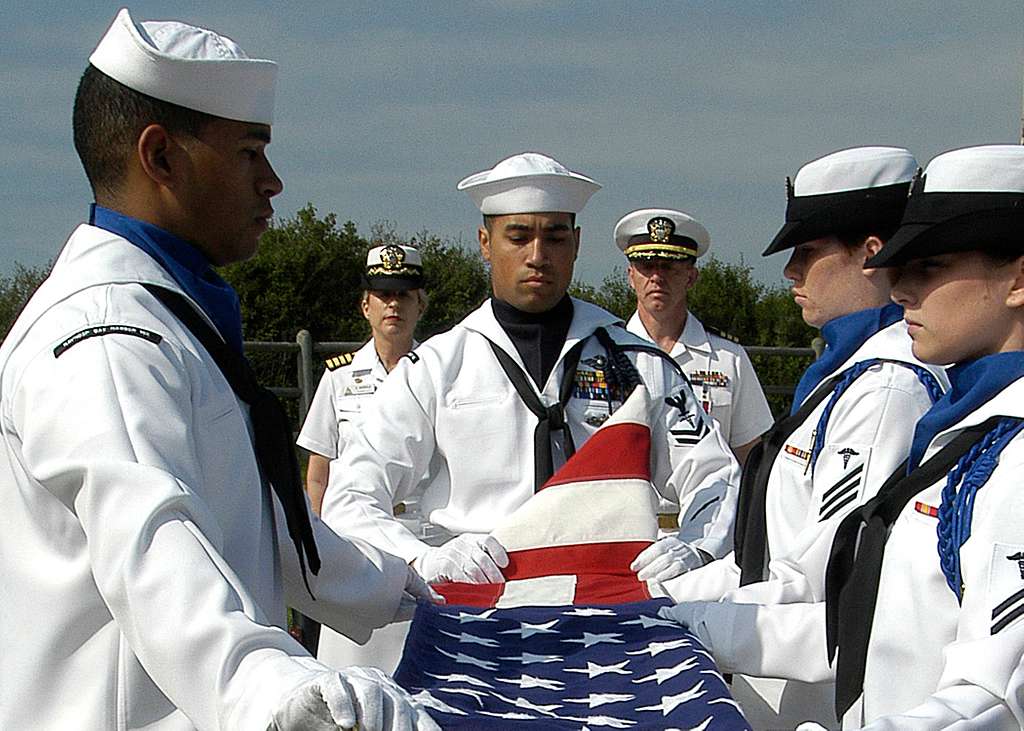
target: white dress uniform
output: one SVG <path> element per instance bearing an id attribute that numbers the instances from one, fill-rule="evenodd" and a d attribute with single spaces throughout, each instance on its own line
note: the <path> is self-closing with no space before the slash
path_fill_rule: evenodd
<path id="1" fill-rule="evenodd" d="M 682 368 L 706 411 L 717 421 L 728 444 L 735 449 L 757 438 L 771 427 L 774 420 L 755 371 L 746 352 L 740 344 L 708 331 L 692 312 L 688 312 L 683 331 L 669 354 Z M 638 314 L 634 313 L 627 324 L 627 330 L 647 340 L 652 340 Z"/>
<path id="2" fill-rule="evenodd" d="M 970 537 L 960 550 L 964 600 L 959 604 L 942 571 L 936 549 L 938 516 L 947 474 L 908 501 L 892 525 L 886 544 L 866 662 L 863 694 L 844 716 L 842 727 L 898 731 L 954 728 L 984 731 L 1024 727 L 1024 624 L 1019 620 L 1024 612 L 1024 505 L 1019 497 L 1019 476 L 1024 467 L 1024 434 L 1017 434 L 1001 452 L 992 475 L 976 495 Z M 763 605 L 738 603 L 752 598 L 743 591 L 760 586 L 752 585 L 736 591 L 728 604 L 703 604 L 693 618 L 699 636 L 707 640 L 723 672 L 735 667 L 819 681 L 833 676 L 825 648 L 825 597 L 782 591 L 774 599 L 790 603 Z M 923 454 L 922 464 L 965 429 L 998 415 L 1024 417 L 1024 381 L 1018 380 L 956 424 L 936 434 Z M 822 570 L 816 550 L 807 554 L 812 559 L 803 569 L 808 576 Z M 802 567 L 795 561 L 789 570 L 793 578 Z"/>
<path id="3" fill-rule="evenodd" d="M 808 467 L 816 428 L 829 399 L 819 404 L 789 438 L 772 466 L 766 493 L 766 519 L 769 580 L 739 588 L 740 573 L 734 554 L 665 583 L 665 588 L 675 601 L 726 601 L 721 608 L 709 607 L 718 619 L 707 623 L 713 628 L 715 657 L 725 671 L 766 674 L 763 644 L 771 645 L 769 628 L 758 642 L 733 642 L 734 604 L 814 601 L 823 597 L 824 571 L 835 526 L 851 510 L 869 499 L 896 467 L 907 457 L 916 422 L 933 404 L 927 390 L 912 369 L 892 363 L 880 363 L 857 378 L 837 400 L 827 424 L 824 443 L 813 471 Z M 834 688 L 830 682 L 809 684 L 768 678 L 736 677 L 732 690 L 754 725 L 761 714 L 777 723 L 796 723 L 812 718 L 826 724 L 833 719 L 820 716 L 831 708 Z M 913 356 L 905 322 L 901 320 L 870 336 L 852 356 L 822 380 L 863 361 L 879 358 L 897 360 L 927 368 L 944 387 L 947 383 L 943 369 L 922 364 Z M 817 631 L 808 631 L 810 652 L 824 659 L 824 613 L 820 607 L 808 611 L 820 614 Z M 785 633 L 797 626 L 780 620 L 777 626 Z M 792 559 L 802 563 L 795 571 L 788 567 Z M 797 609 L 781 609 L 779 614 L 789 616 Z M 799 670 L 785 677 L 800 678 Z"/>
<path id="4" fill-rule="evenodd" d="M 430 475 L 420 502 L 422 515 L 452 535 L 490 532 L 498 522 L 534 494 L 534 433 L 537 419 L 519 396 L 490 347 L 489 341 L 501 348 L 520 368 L 524 368 L 518 352 L 496 319 L 489 300 L 450 331 L 429 339 L 396 367 L 376 394 L 376 406 L 365 418 L 362 431 L 345 451 L 344 469 L 332 470 L 323 508 L 324 521 L 413 562 L 429 548 L 391 516 L 391 505 L 417 489 L 422 475 Z M 707 417 L 689 386 L 659 353 L 628 353 L 659 407 L 653 430 L 652 458 L 655 487 L 665 496 L 682 500 L 680 538 L 716 557 L 730 551 L 739 468 L 716 426 Z M 562 352 L 539 396 L 546 403 L 557 402 L 565 355 L 580 339 L 585 341 L 575 376 L 575 390 L 566 407 L 566 419 L 577 447 L 593 434 L 610 413 L 605 372 L 608 357 L 593 332 L 603 326 L 616 342 L 651 346 L 625 331 L 613 315 L 589 303 L 573 300 L 574 313 Z M 553 438 L 556 470 L 564 461 L 558 435 Z"/>
<path id="5" fill-rule="evenodd" d="M 138 282 L 181 290 L 164 269 L 140 249 L 112 233 L 85 224 L 76 230 L 44 283 L 26 307 L 0 349 L 0 466 L 5 521 L 0 536 L 3 650 L 0 654 L 0 729 L 266 729 L 273 709 L 294 689 L 325 670 L 284 630 L 286 603 L 361 640 L 395 616 L 408 573 L 407 564 L 364 543 L 343 541 L 312 517 L 323 566 L 318 576 L 308 575 L 316 602 L 308 595 L 279 503 L 262 483 L 251 444 L 249 414 L 200 342 Z"/>
<path id="6" fill-rule="evenodd" d="M 733 556 L 669 582 L 666 587 L 676 601 L 724 601 L 721 605 L 691 606 L 694 623 L 703 625 L 723 647 L 713 647 L 717 658 L 732 660 L 732 650 L 739 656 L 731 669 L 757 675 L 773 650 L 747 630 L 755 624 L 748 615 L 755 610 L 777 608 L 740 604 L 750 602 L 807 601 L 804 597 L 822 593 L 832 534 L 840 519 L 871 496 L 908 453 L 916 421 L 931 405 L 930 393 L 910 368 L 881 362 L 856 378 L 835 402 L 822 435 L 817 433 L 820 417 L 829 407 L 829 397 L 817 405 L 788 437 L 772 463 L 767 478 L 764 513 L 768 581 L 739 587 L 741 572 Z M 764 252 L 764 256 L 843 231 L 883 231 L 898 225 L 917 164 L 907 149 L 887 147 L 863 147 L 840 151 L 803 165 L 793 182 L 787 181 L 786 222 Z M 754 726 L 788 727 L 807 719 L 834 722 L 831 684 L 807 684 L 738 676 L 733 691 Z M 913 356 L 905 324 L 898 321 L 867 338 L 853 354 L 818 383 L 861 361 L 886 358 L 922 366 Z M 809 620 L 795 626 L 815 628 L 794 655 L 806 649 L 824 660 L 824 612 L 818 625 Z M 787 560 L 815 562 L 818 570 L 787 572 Z M 799 670 L 774 676 L 816 681 L 829 678 L 829 673 L 802 675 Z M 940 369 L 929 369 L 943 388 L 948 383 Z M 732 634 L 743 634 L 745 644 L 732 643 Z M 822 447 L 811 465 L 816 440 Z M 744 624 L 736 619 L 738 614 L 751 621 Z M 785 632 L 793 629 L 781 622 Z"/>
<path id="7" fill-rule="evenodd" d="M 372 396 L 388 374 L 375 349 L 373 338 L 353 353 L 330 358 L 311 403 L 299 435 L 296 441 L 299 446 L 329 459 L 337 458 L 342 448 L 350 439 L 350 431 L 358 428 L 360 414 L 368 398 Z"/>
<path id="8" fill-rule="evenodd" d="M 330 459 L 336 459 L 350 440 L 352 432 L 359 429 L 363 411 L 388 373 L 377 353 L 372 339 L 353 353 L 329 359 L 297 440 L 299 446 Z M 352 665 L 373 666 L 390 673 L 396 668 L 402 652 L 409 622 L 403 621 L 378 629 L 367 644 L 359 644 L 325 626 L 321 629 L 317 653 L 318 659 L 331 667 L 340 668 Z M 423 529 L 416 517 L 404 512 L 399 519 L 419 536 Z"/>
<path id="9" fill-rule="evenodd" d="M 975 497 L 970 537 L 959 551 L 964 588 L 962 605 L 947 584 L 936 553 L 937 512 L 946 475 L 908 502 L 893 525 L 886 545 L 866 664 L 863 701 L 854 705 L 844 717 L 844 728 L 901 729 L 947 728 L 978 729 L 1018 729 L 1024 726 L 1024 624 L 1019 619 L 1024 601 L 1024 502 L 1019 491 L 1024 467 L 1024 434 L 1018 434 L 1001 453 L 992 475 Z M 949 443 L 959 431 L 997 415 L 1024 417 L 1024 382 L 1019 379 L 956 425 L 935 435 L 921 462 Z"/>

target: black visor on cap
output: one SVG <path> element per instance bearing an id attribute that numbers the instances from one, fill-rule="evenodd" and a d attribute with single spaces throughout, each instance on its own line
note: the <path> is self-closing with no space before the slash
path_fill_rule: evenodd
<path id="1" fill-rule="evenodd" d="M 909 181 L 887 186 L 789 198 L 786 213 L 786 222 L 762 254 L 767 256 L 815 239 L 848 232 L 892 229 L 899 225 L 907 200 L 910 185 Z"/>
<path id="2" fill-rule="evenodd" d="M 425 279 L 422 273 L 414 273 L 395 275 L 368 275 L 364 273 L 360 276 L 362 289 L 376 291 L 396 291 L 420 289 L 425 286 Z"/>
<path id="3" fill-rule="evenodd" d="M 1024 255 L 1024 195 L 1018 193 L 958 192 L 938 192 L 913 195 L 909 201 L 902 225 L 877 255 L 865 262 L 865 267 L 873 268 L 897 266 L 916 258 L 962 251 L 980 250 L 1001 255 Z"/>

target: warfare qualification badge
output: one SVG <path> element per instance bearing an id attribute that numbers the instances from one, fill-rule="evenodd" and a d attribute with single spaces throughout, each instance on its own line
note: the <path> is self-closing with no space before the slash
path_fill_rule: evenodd
<path id="1" fill-rule="evenodd" d="M 651 243 L 668 243 L 675 230 L 675 224 L 671 219 L 664 217 L 656 217 L 649 220 L 647 224 L 648 231 Z"/>

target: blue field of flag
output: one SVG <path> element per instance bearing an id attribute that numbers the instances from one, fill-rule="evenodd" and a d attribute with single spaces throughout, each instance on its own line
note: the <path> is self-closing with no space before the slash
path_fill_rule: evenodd
<path id="1" fill-rule="evenodd" d="M 504 609 L 421 604 L 417 610 L 395 679 L 422 703 L 443 729 L 705 729 L 737 731 L 750 729 L 711 658 L 694 636 L 671 621 L 657 617 L 657 609 L 670 603 L 666 599 L 607 606 L 533 606 Z"/>

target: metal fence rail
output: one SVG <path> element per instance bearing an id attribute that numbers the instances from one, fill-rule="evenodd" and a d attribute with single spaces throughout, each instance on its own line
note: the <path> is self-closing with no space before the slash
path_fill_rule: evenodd
<path id="1" fill-rule="evenodd" d="M 320 355 L 330 353 L 334 354 L 355 351 L 364 343 L 356 341 L 314 341 L 308 330 L 303 329 L 298 332 L 294 342 L 245 341 L 244 346 L 246 354 L 265 353 L 295 353 L 296 362 L 296 386 L 273 387 L 272 391 L 280 397 L 287 399 L 296 399 L 298 403 L 299 423 L 304 421 L 317 386 L 320 369 L 316 365 Z M 824 343 L 820 338 L 815 338 L 810 347 L 742 346 L 750 356 L 761 355 L 773 357 L 807 357 L 816 358 L 820 356 Z M 766 395 L 791 395 L 796 387 L 791 384 L 761 384 Z"/>

